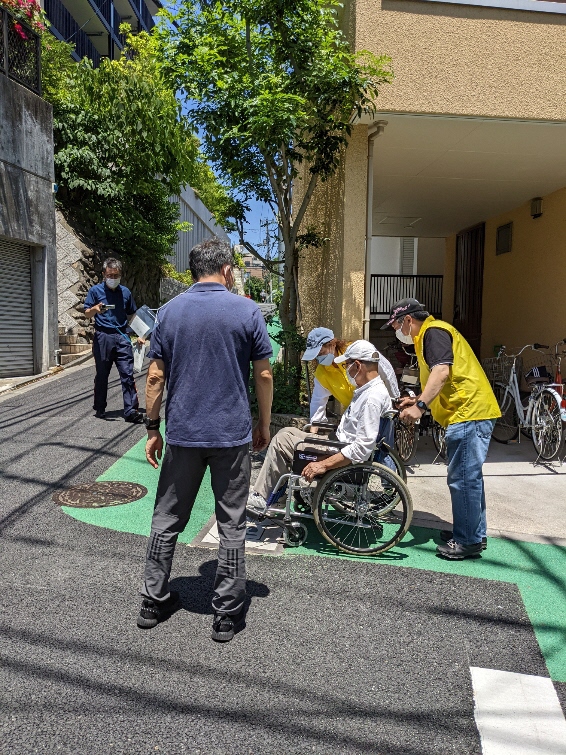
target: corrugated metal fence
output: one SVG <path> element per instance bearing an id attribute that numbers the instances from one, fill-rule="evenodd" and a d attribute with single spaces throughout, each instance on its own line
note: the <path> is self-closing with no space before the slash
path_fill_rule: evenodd
<path id="1" fill-rule="evenodd" d="M 229 238 L 223 229 L 217 225 L 213 217 L 206 207 L 191 188 L 185 188 L 180 196 L 171 197 L 171 201 L 180 204 L 180 222 L 190 222 L 193 228 L 186 232 L 180 232 L 178 240 L 169 259 L 178 272 L 185 272 L 188 268 L 189 252 L 195 245 L 212 236 L 217 236 L 229 242 Z"/>

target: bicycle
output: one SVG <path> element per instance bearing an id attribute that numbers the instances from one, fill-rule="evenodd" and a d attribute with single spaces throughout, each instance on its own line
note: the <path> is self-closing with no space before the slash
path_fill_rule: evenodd
<path id="1" fill-rule="evenodd" d="M 558 453 L 562 440 L 561 397 L 551 384 L 534 383 L 524 405 L 520 395 L 517 361 L 525 350 L 541 351 L 550 347 L 537 343 L 525 345 L 517 354 L 507 354 L 503 345 L 500 350 L 497 359 L 502 360 L 506 358 L 513 360 L 507 383 L 496 381 L 493 387 L 501 412 L 501 417 L 497 419 L 493 433 L 494 440 L 501 443 L 508 443 L 520 439 L 521 430 L 530 431 L 532 442 L 539 458 L 550 460 Z"/>

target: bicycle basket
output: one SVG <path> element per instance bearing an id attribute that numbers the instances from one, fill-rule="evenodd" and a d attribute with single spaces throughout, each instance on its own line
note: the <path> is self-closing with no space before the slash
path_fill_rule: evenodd
<path id="1" fill-rule="evenodd" d="M 499 382 L 506 383 L 509 381 L 511 370 L 513 366 L 514 358 L 505 356 L 487 358 L 482 361 L 482 365 L 488 379 L 492 386 Z M 519 374 L 521 370 L 521 359 L 517 358 L 516 363 Z"/>

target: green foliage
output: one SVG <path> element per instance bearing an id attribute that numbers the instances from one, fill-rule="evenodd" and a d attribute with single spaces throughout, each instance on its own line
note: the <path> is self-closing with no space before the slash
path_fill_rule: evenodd
<path id="1" fill-rule="evenodd" d="M 282 346 L 286 346 L 301 354 L 306 348 L 306 337 L 294 326 L 286 326 L 281 328 L 278 332 L 271 334 L 271 338 L 277 343 Z M 267 319 L 268 324 L 277 319 L 278 318 L 272 316 Z"/>
<path id="2" fill-rule="evenodd" d="M 272 407 L 272 413 L 287 414 L 292 414 L 304 416 L 308 414 L 306 387 L 302 373 L 295 366 L 287 373 L 283 364 L 276 361 L 272 366 L 273 372 L 273 387 L 274 391 Z M 258 404 L 252 375 L 250 381 L 250 403 L 253 415 L 257 416 Z M 296 385 L 301 385 L 298 392 Z"/>
<path id="3" fill-rule="evenodd" d="M 230 211 L 230 199 L 202 157 L 193 129 L 164 73 L 157 40 L 146 32 L 135 36 L 128 34 L 126 51 L 119 61 L 104 59 L 99 68 L 94 70 L 88 58 L 75 65 L 70 58 L 71 46 L 44 36 L 42 65 L 44 97 L 53 104 L 56 177 L 60 187 L 58 199 L 89 235 L 124 256 L 149 257 L 160 263 L 170 251 L 184 225 L 178 222 L 178 206 L 169 200 L 170 196 L 178 194 L 184 185 L 192 185 L 221 223 Z"/>
<path id="4" fill-rule="evenodd" d="M 250 276 L 250 278 L 244 282 L 244 290 L 246 294 L 250 295 L 253 300 L 259 303 L 260 299 L 260 294 L 262 290 L 265 290 L 264 283 L 263 279 Z"/>
<path id="5" fill-rule="evenodd" d="M 322 235 L 312 228 L 302 232 L 301 225 L 317 184 L 328 179 L 339 166 L 356 118 L 375 115 L 378 89 L 392 80 L 390 58 L 365 51 L 352 52 L 339 25 L 340 0 L 181 0 L 175 12 L 162 12 L 163 20 L 157 29 L 165 60 L 176 87 L 184 93 L 188 115 L 204 132 L 203 149 L 217 171 L 234 188 L 240 202 L 233 208 L 236 227 L 244 244 L 244 220 L 250 198 L 269 204 L 277 218 L 284 249 L 283 284 L 279 310 L 286 338 L 298 320 L 298 294 L 296 286 L 299 253 L 308 254 L 308 247 L 324 243 Z M 298 391 L 298 376 L 288 372 L 288 367 L 299 368 L 299 354 L 287 340 L 285 374 Z M 265 262 L 272 270 L 279 265 Z"/>
<path id="6" fill-rule="evenodd" d="M 336 0 L 244 0 L 205 3 L 198 0 L 183 0 L 177 14 L 165 14 L 169 23 L 160 25 L 160 36 L 170 69 L 185 94 L 192 119 L 205 129 L 204 150 L 244 196 L 275 203 L 282 216 L 289 217 L 290 209 L 283 200 L 290 181 L 300 178 L 299 167 L 306 161 L 309 174 L 325 179 L 334 172 L 352 129 L 352 116 L 375 112 L 375 99 L 380 84 L 390 81 L 389 59 L 366 52 L 352 53 L 338 25 Z"/>
<path id="7" fill-rule="evenodd" d="M 171 263 L 167 262 L 162 265 L 162 272 L 164 277 L 171 278 L 176 280 L 188 286 L 193 285 L 193 281 L 192 276 L 189 269 L 182 273 L 177 271 Z"/>

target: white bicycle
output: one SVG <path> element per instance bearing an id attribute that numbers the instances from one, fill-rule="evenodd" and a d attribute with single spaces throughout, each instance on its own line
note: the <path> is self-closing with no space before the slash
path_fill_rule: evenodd
<path id="1" fill-rule="evenodd" d="M 512 360 L 508 383 L 495 381 L 494 390 L 502 415 L 497 421 L 493 433 L 493 439 L 501 443 L 508 443 L 520 439 L 522 429 L 531 438 L 538 457 L 548 461 L 554 458 L 558 452 L 562 441 L 561 397 L 552 384 L 536 383 L 532 386 L 530 394 L 522 400 L 519 387 L 519 379 L 517 367 L 517 360 L 526 349 L 541 351 L 550 347 L 537 343 L 524 346 L 517 354 L 506 354 L 504 345 L 500 351 L 497 359 L 508 358 Z"/>

